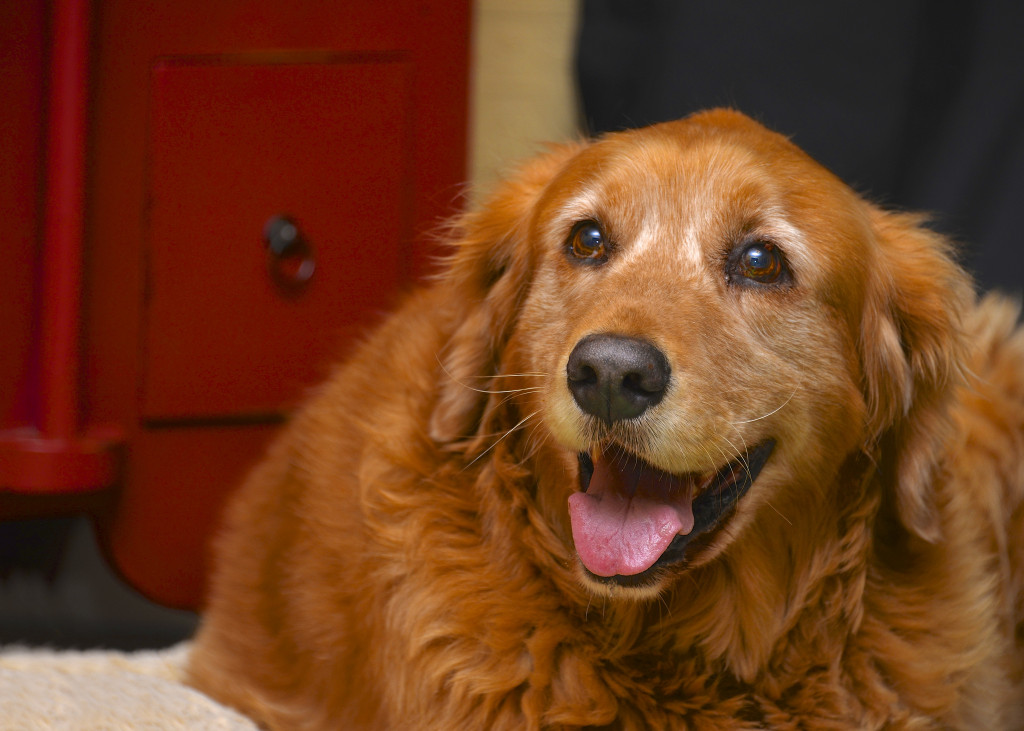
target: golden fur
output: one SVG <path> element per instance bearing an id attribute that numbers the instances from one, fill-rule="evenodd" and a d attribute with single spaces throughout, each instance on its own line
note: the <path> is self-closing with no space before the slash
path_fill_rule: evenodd
<path id="1" fill-rule="evenodd" d="M 217 550 L 216 572 L 190 669 L 194 685 L 275 729 L 1023 729 L 1024 554 L 1024 342 L 1015 307 L 994 296 L 978 301 L 944 241 L 909 214 L 885 212 L 863 200 L 789 142 L 736 112 L 717 110 L 674 122 L 553 149 L 525 166 L 457 224 L 445 272 L 411 297 L 311 399 L 237 494 Z M 683 562 L 656 568 L 638 587 L 604 582 L 580 568 L 566 502 L 579 488 L 577 453 L 613 440 L 666 473 L 712 473 L 767 437 L 778 445 L 748 492 Z M 673 374 L 663 399 L 636 418 L 606 424 L 581 412 L 566 385 L 567 358 L 582 336 L 606 331 L 644 338 L 664 350 Z M 773 242 L 784 252 L 792 281 L 763 287 L 729 273 L 728 253 L 749 237 Z M 565 250 L 573 225 L 598 220 L 613 245 L 603 266 L 582 265 Z"/>

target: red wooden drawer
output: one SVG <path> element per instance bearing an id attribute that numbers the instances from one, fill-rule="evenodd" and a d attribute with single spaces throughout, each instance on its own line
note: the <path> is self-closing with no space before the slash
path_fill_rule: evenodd
<path id="1" fill-rule="evenodd" d="M 411 144 L 411 65 L 398 54 L 271 63 L 213 63 L 184 60 L 163 61 L 154 68 L 150 145 L 147 297 L 144 332 L 142 416 L 147 421 L 265 415 L 291 406 L 309 384 L 320 379 L 344 342 L 390 304 L 396 290 L 407 278 L 409 179 Z M 282 213 L 293 218 L 311 244 L 316 270 L 306 287 L 292 290 L 277 284 L 269 272 L 263 229 L 267 220 Z"/>
<path id="2" fill-rule="evenodd" d="M 277 431 L 276 425 L 259 425 L 155 429 L 141 432 L 132 444 L 133 461 L 130 477 L 134 484 L 146 488 L 125 490 L 117 505 L 115 514 L 101 521 L 107 549 L 120 573 L 139 590 L 149 597 L 174 607 L 195 607 L 199 605 L 211 559 L 205 538 L 214 534 L 229 487 L 238 485 Z"/>

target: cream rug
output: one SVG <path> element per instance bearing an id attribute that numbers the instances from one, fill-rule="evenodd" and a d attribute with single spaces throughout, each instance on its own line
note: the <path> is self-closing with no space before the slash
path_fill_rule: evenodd
<path id="1" fill-rule="evenodd" d="M 164 730 L 256 731 L 257 727 L 238 713 L 215 702 L 182 683 L 189 645 L 185 643 L 165 650 L 128 653 L 110 651 L 60 652 L 12 647 L 0 649 L 0 731 L 77 731 Z"/>

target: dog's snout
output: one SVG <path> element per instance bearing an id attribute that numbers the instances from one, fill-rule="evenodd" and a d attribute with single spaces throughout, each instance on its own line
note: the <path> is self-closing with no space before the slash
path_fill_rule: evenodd
<path id="1" fill-rule="evenodd" d="M 569 356 L 566 370 L 569 389 L 580 409 L 609 423 L 637 417 L 662 399 L 668 384 L 671 371 L 667 357 L 653 344 L 648 341 L 631 337 L 604 333 L 589 335 L 578 342 Z"/>

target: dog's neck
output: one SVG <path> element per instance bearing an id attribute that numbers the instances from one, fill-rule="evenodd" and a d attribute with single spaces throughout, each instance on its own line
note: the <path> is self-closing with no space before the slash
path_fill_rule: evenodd
<path id="1" fill-rule="evenodd" d="M 846 644 L 859 627 L 863 617 L 865 584 L 873 545 L 873 524 L 881 502 L 873 462 L 860 454 L 850 458 L 837 475 L 833 490 L 805 495 L 801 513 L 808 519 L 787 521 L 784 530 L 756 532 L 723 556 L 717 574 L 722 585 L 719 601 L 714 603 L 722 620 L 710 633 L 692 637 L 697 648 L 718 660 L 737 678 L 748 683 L 770 668 L 788 665 L 791 657 L 800 656 L 800 662 L 828 666 L 841 658 Z M 844 500 L 841 510 L 812 504 Z"/>

